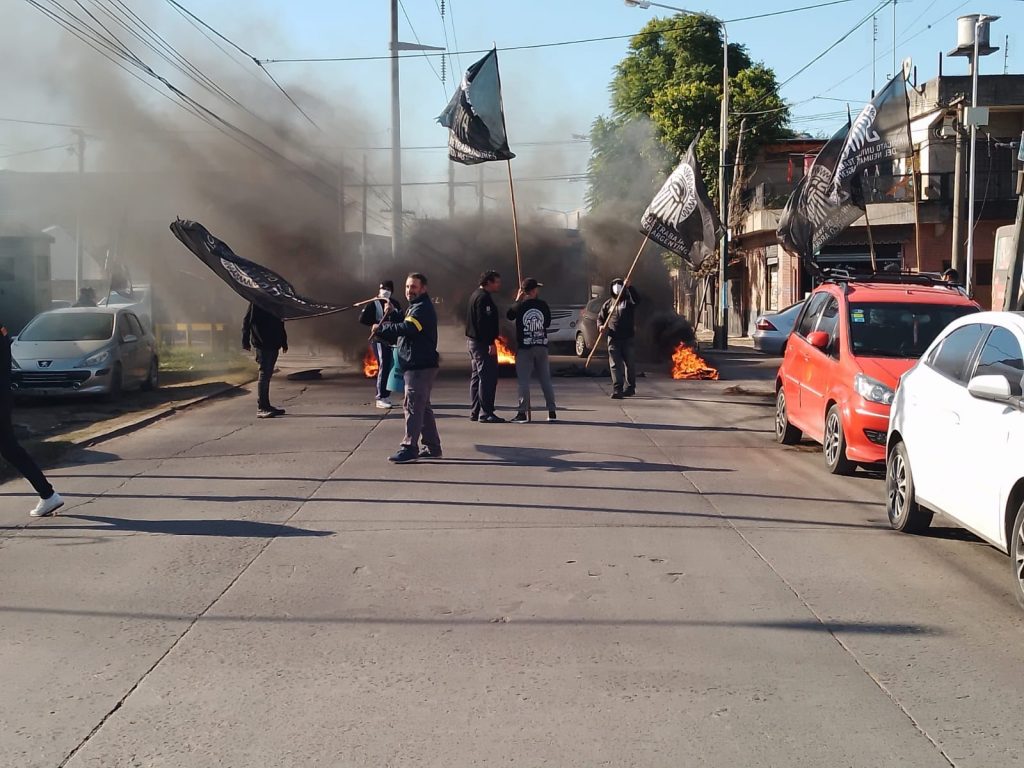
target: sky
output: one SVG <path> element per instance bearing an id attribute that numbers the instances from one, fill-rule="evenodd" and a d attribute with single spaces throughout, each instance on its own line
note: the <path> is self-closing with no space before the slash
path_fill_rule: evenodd
<path id="1" fill-rule="evenodd" d="M 727 20 L 730 40 L 746 46 L 752 58 L 770 66 L 784 85 L 782 96 L 793 105 L 794 129 L 821 136 L 832 133 L 845 116 L 847 102 L 856 111 L 872 90 L 873 11 L 878 8 L 875 83 L 879 88 L 893 71 L 894 10 L 897 62 L 912 56 L 922 82 L 936 75 L 938 53 L 955 48 L 957 15 L 980 12 L 1002 16 L 992 27 L 992 44 L 1004 49 L 1009 34 L 1009 57 L 1001 50 L 983 61 L 982 74 L 1024 73 L 1019 31 L 1024 21 L 1024 3 L 1019 0 L 899 0 L 887 3 L 856 0 L 755 20 L 736 19 L 817 4 L 828 0 L 765 0 L 745 3 L 708 0 L 688 8 Z M 590 146 L 576 137 L 586 134 L 594 118 L 609 111 L 608 85 L 615 65 L 627 53 L 628 38 L 499 53 L 510 145 L 518 156 L 512 165 L 532 209 L 574 210 L 583 204 L 585 182 L 533 179 L 584 174 Z M 445 0 L 443 22 L 440 0 L 402 0 L 400 39 L 464 51 L 631 35 L 655 16 L 672 15 L 672 10 L 629 8 L 620 0 Z M 181 0 L 181 4 L 260 59 L 386 56 L 389 32 L 388 0 L 249 0 L 245 5 L 224 0 Z M 306 90 L 332 109 L 358 111 L 367 129 L 356 145 L 346 136 L 327 135 L 317 142 L 356 166 L 365 152 L 376 174 L 386 179 L 390 140 L 388 60 L 266 64 L 286 88 Z M 439 58 L 407 57 L 401 63 L 402 137 L 406 182 L 442 181 L 448 176 L 444 130 L 434 121 L 449 99 L 459 75 L 480 54 L 467 54 L 446 60 L 446 79 L 441 83 Z M 406 207 L 421 215 L 441 215 L 448 207 L 445 187 L 421 186 L 406 191 Z M 173 14 L 154 11 L 153 25 L 188 50 L 210 44 Z M 51 136 L 0 123 L 0 145 L 5 153 L 44 145 Z M 39 152 L 6 164 L 24 170 L 69 170 L 75 160 Z M 43 112 L 39 104 L 8 103 L 0 117 L 76 121 L 73 114 Z M 506 199 L 505 169 L 498 164 L 486 165 L 488 206 Z M 50 35 L 68 45 L 80 45 L 51 23 L 33 25 L 33 34 Z M 39 15 L 23 0 L 0 0 L 20 16 Z M 476 206 L 474 189 L 460 187 L 456 206 Z M 946 59 L 945 74 L 966 74 L 965 59 Z M 458 167 L 457 180 L 475 180 L 479 169 Z M 818 60 L 813 60 L 845 35 L 849 35 Z M 111 64 L 111 77 L 123 77 Z M 562 214 L 544 214 L 561 221 Z"/>

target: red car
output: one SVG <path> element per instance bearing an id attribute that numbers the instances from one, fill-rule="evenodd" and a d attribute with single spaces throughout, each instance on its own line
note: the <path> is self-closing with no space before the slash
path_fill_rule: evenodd
<path id="1" fill-rule="evenodd" d="M 778 443 L 795 444 L 804 436 L 822 444 L 826 464 L 831 473 L 840 474 L 852 471 L 856 465 L 885 463 L 885 445 L 891 405 L 900 377 L 909 370 L 942 330 L 955 319 L 981 309 L 957 287 L 923 275 L 894 274 L 865 277 L 831 277 L 811 294 L 793 328 L 776 381 L 775 431 Z"/>

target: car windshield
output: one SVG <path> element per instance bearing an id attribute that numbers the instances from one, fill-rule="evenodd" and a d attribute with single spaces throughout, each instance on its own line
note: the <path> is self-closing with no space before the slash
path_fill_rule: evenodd
<path id="1" fill-rule="evenodd" d="M 887 303 L 850 304 L 849 314 L 853 355 L 865 357 L 889 357 L 907 359 L 918 359 L 944 328 L 955 319 L 977 312 L 976 308 L 969 306 Z"/>
<path id="2" fill-rule="evenodd" d="M 76 313 L 57 313 L 40 315 L 31 322 L 18 337 L 20 341 L 35 342 L 98 341 L 110 339 L 113 332 L 113 314 L 86 312 Z"/>

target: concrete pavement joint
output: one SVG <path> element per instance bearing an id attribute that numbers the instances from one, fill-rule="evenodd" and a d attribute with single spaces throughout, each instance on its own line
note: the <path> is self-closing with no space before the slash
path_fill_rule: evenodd
<path id="1" fill-rule="evenodd" d="M 57 768 L 64 768 L 90 741 L 125 703 L 128 699 L 185 638 L 202 618 L 210 611 L 245 574 L 256 561 L 279 536 L 274 536 L 266 539 L 253 556 L 210 603 L 190 621 L 183 631 L 101 719 L 93 729 L 68 754 L 59 764 Z M 381 424 L 384 419 L 379 419 L 366 433 L 351 452 L 349 452 L 327 473 L 325 478 L 310 492 L 305 501 L 299 503 L 288 517 L 276 525 L 279 531 L 288 525 L 302 509 L 324 485 L 330 477 L 338 471 Z M 210 441 L 204 441 L 198 445 L 216 442 L 251 425 L 247 424 Z"/>
<path id="2" fill-rule="evenodd" d="M 685 470 L 680 469 L 680 474 L 727 524 L 764 565 L 779 579 L 855 664 L 873 683 L 900 711 L 920 734 L 933 746 L 949 765 L 955 768 L 956 763 L 937 741 L 885 685 L 858 657 L 854 652 L 838 635 L 834 629 L 834 625 L 824 620 L 801 594 L 757 547 L 714 502 L 710 495 L 706 495 L 692 478 L 688 476 Z M 669 463 L 676 464 L 673 458 L 660 446 L 652 438 L 644 428 L 640 430 Z M 623 407 L 623 414 L 635 424 L 637 423 Z"/>

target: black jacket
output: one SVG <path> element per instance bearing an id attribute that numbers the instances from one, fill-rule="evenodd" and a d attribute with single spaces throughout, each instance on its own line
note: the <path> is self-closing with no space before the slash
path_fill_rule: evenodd
<path id="1" fill-rule="evenodd" d="M 360 313 L 359 322 L 364 325 L 369 327 L 383 321 L 392 310 L 401 313 L 402 308 L 401 304 L 392 298 L 387 300 L 381 299 L 377 299 L 365 305 Z"/>
<path id="2" fill-rule="evenodd" d="M 499 322 L 498 311 L 490 293 L 481 287 L 471 295 L 468 308 L 465 333 L 466 337 L 488 345 L 493 344 L 499 335 Z"/>
<path id="3" fill-rule="evenodd" d="M 512 306 L 507 313 L 508 319 L 515 321 L 518 347 L 548 346 L 547 331 L 552 321 L 551 312 L 547 303 L 539 299 L 527 299 Z"/>
<path id="4" fill-rule="evenodd" d="M 394 312 L 378 328 L 376 337 L 388 344 L 397 345 L 398 366 L 401 371 L 425 370 L 438 367 L 439 358 L 437 351 L 437 317 L 434 305 L 428 294 L 424 293 L 411 302 L 403 317 Z"/>
<path id="5" fill-rule="evenodd" d="M 11 340 L 9 336 L 0 336 L 0 399 L 10 390 L 11 380 L 11 367 L 12 361 Z"/>
<path id="6" fill-rule="evenodd" d="M 246 349 L 253 347 L 259 350 L 279 350 L 288 347 L 287 335 L 284 322 L 275 316 L 252 303 L 244 318 L 242 332 L 242 346 Z"/>
<path id="7" fill-rule="evenodd" d="M 633 338 L 635 334 L 635 306 L 640 303 L 639 295 L 631 285 L 619 301 L 614 313 L 611 308 L 615 305 L 616 297 L 609 298 L 602 307 L 598 316 L 598 324 L 606 327 L 606 334 L 608 338 L 621 340 Z"/>

